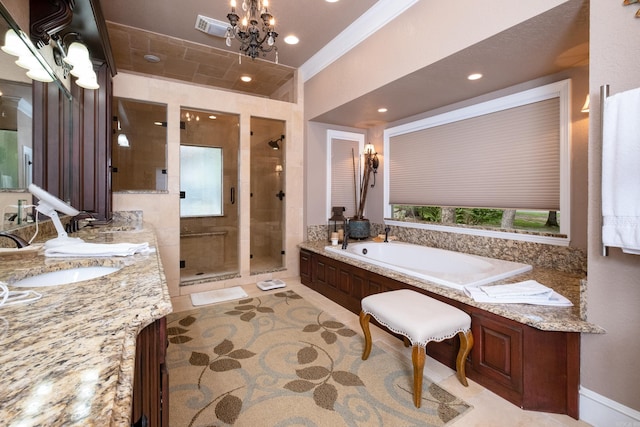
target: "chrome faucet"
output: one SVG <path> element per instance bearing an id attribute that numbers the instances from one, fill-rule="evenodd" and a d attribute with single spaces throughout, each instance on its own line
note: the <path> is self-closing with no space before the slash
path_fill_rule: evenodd
<path id="1" fill-rule="evenodd" d="M 29 243 L 27 242 L 23 239 L 16 235 L 3 232 L 0 232 L 0 237 L 6 237 L 10 239 L 16 243 L 18 249 L 19 248 L 23 248 L 29 246 Z"/>
<path id="2" fill-rule="evenodd" d="M 349 228 L 347 224 L 345 227 L 344 237 L 343 235 L 342 249 L 344 250 L 347 249 L 348 244 Z"/>
<path id="3" fill-rule="evenodd" d="M 384 230 L 385 232 L 385 237 L 384 242 L 389 242 L 388 237 L 388 235 L 390 231 L 391 230 L 389 226 L 387 226 L 387 228 L 386 226 Z"/>

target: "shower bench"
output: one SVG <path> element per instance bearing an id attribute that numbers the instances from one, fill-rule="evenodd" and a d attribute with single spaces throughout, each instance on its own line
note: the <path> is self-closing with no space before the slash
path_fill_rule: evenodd
<path id="1" fill-rule="evenodd" d="M 430 291 L 322 254 L 314 251 L 300 248 L 300 271 L 301 283 L 325 296 L 356 314 L 360 313 L 362 299 L 373 294 L 402 289 L 411 289 L 460 309 L 471 316 L 474 345 L 465 363 L 466 376 L 476 382 L 523 409 L 566 414 L 578 420 L 578 399 L 580 356 L 580 332 L 554 331 L 544 331 Z M 441 342 L 430 342 L 427 347 L 427 354 L 455 371 L 460 342 L 458 336 Z"/>

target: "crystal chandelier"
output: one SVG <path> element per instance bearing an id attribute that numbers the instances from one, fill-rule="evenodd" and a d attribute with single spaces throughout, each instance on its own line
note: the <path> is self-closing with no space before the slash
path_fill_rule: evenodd
<path id="1" fill-rule="evenodd" d="M 241 18 L 236 12 L 236 0 L 231 0 L 231 12 L 227 15 L 230 25 L 225 35 L 226 39 L 226 45 L 230 47 L 234 38 L 240 41 L 241 45 L 239 50 L 254 59 L 261 54 L 265 58 L 267 53 L 275 49 L 275 62 L 278 63 L 278 53 L 275 44 L 275 40 L 279 34 L 275 30 L 275 20 L 268 10 L 268 0 L 242 0 L 242 11 L 243 15 Z M 259 26 L 260 19 L 262 22 L 262 29 Z"/>

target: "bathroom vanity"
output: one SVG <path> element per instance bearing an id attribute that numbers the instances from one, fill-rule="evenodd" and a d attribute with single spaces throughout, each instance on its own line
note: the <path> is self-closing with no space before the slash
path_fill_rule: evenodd
<path id="1" fill-rule="evenodd" d="M 300 245 L 300 274 L 302 283 L 357 314 L 360 312 L 360 302 L 363 297 L 376 293 L 406 288 L 420 292 L 463 310 L 471 316 L 475 344 L 466 362 L 466 376 L 523 409 L 567 414 L 578 420 L 578 391 L 580 380 L 580 333 L 604 333 L 601 328 L 581 319 L 580 277 L 569 274 L 535 268 L 531 271 L 497 282 L 502 284 L 535 279 L 572 300 L 574 307 L 549 307 L 520 304 L 495 304 L 477 303 L 460 291 L 408 276 L 324 250 L 325 242 L 308 242 Z M 430 342 L 426 350 L 430 356 L 453 369 L 460 342 L 457 337 L 440 343 Z"/>
<path id="2" fill-rule="evenodd" d="M 155 252 L 122 257 L 70 258 L 45 258 L 41 251 L 26 257 L 3 256 L 0 263 L 0 281 L 7 283 L 12 291 L 11 283 L 23 278 L 46 272 L 91 266 L 113 266 L 121 269 L 108 275 L 86 281 L 55 286 L 31 288 L 42 294 L 42 298 L 32 303 L 0 307 L 0 363 L 2 367 L 0 395 L 0 417 L 6 425 L 131 426 L 146 417 L 150 425 L 168 425 L 168 385 L 164 357 L 166 346 L 166 327 L 164 316 L 173 311 L 159 254 Z M 86 228 L 72 235 L 88 242 L 103 243 L 148 243 L 154 249 L 157 245 L 154 232 L 140 223 L 114 223 L 109 226 Z"/>

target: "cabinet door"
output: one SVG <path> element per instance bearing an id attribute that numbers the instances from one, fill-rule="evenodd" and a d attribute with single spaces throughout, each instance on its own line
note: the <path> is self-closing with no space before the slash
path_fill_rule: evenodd
<path id="1" fill-rule="evenodd" d="M 472 350 L 472 365 L 474 370 L 483 376 L 518 393 L 522 393 L 522 378 L 523 374 L 522 359 L 522 329 L 516 326 L 512 326 L 498 322 L 475 312 L 472 316 L 472 330 L 474 338 L 474 346 Z"/>
<path id="2" fill-rule="evenodd" d="M 300 267 L 299 265 L 300 271 L 301 283 L 308 285 L 312 284 L 311 254 L 309 252 L 300 250 L 300 255 Z"/>

